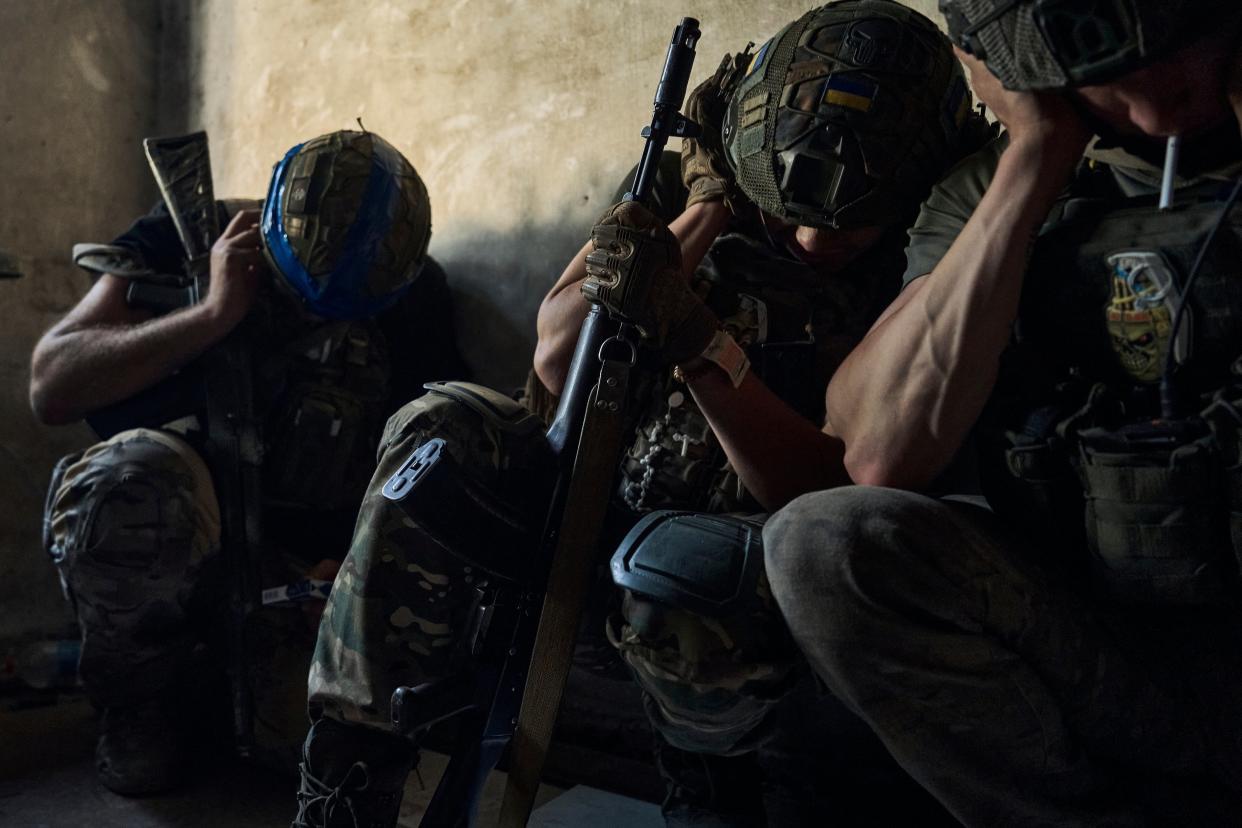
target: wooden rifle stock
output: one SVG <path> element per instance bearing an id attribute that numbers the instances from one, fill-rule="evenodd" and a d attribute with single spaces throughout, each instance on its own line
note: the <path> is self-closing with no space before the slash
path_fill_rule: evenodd
<path id="1" fill-rule="evenodd" d="M 610 318 L 595 304 L 583 324 L 557 415 L 547 437 L 561 459 L 561 477 L 550 509 L 541 550 L 548 562 L 547 584 L 510 752 L 510 768 L 499 820 L 500 828 L 520 828 L 528 821 L 549 748 L 556 716 L 570 667 L 574 641 L 591 584 L 602 526 L 612 496 L 623 439 L 629 375 L 637 359 L 636 336 L 630 327 Z M 642 131 L 647 142 L 631 189 L 624 200 L 643 202 L 649 197 L 661 154 L 669 137 L 697 135 L 697 126 L 680 114 L 700 32 L 697 20 L 685 17 L 672 36 L 655 97 L 652 123 Z"/>

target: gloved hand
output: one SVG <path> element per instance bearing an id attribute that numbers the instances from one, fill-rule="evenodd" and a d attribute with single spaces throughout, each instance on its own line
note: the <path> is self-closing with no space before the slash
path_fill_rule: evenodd
<path id="1" fill-rule="evenodd" d="M 720 325 L 718 318 L 691 289 L 681 270 L 681 253 L 679 243 L 662 221 L 637 202 L 623 202 L 608 210 L 592 229 L 592 250 L 586 257 L 587 278 L 581 288 L 585 297 L 638 326 L 645 343 L 674 365 L 701 354 Z"/>
<path id="2" fill-rule="evenodd" d="M 727 108 L 734 89 L 743 77 L 751 59 L 746 52 L 725 56 L 715 74 L 692 91 L 686 101 L 685 114 L 701 126 L 702 131 L 698 139 L 683 138 L 681 160 L 683 182 L 689 191 L 687 206 L 706 201 L 723 201 L 736 213 L 738 205 L 745 202 L 726 157 L 721 133 Z"/>

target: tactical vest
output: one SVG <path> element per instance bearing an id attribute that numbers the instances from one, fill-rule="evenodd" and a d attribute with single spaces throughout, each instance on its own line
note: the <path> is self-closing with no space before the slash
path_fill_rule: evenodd
<path id="1" fill-rule="evenodd" d="M 901 239 L 886 236 L 874 250 L 844 273 L 826 275 L 778 250 L 754 231 L 726 233 L 715 242 L 696 272 L 694 286 L 737 342 L 747 351 L 754 371 L 777 396 L 817 425 L 823 423 L 825 390 L 832 373 L 867 330 L 877 314 L 895 295 L 901 266 Z M 671 508 L 713 512 L 762 511 L 739 480 L 688 388 L 665 371 L 645 376 L 635 395 L 638 414 L 633 437 L 622 460 L 618 497 L 636 513 Z"/>
<path id="2" fill-rule="evenodd" d="M 1181 332 L 1174 340 L 1170 329 L 1195 259 L 1220 213 L 1231 184 L 1199 186 L 1174 209 L 1160 212 L 1152 198 L 1125 199 L 1114 193 L 1063 200 L 1040 232 L 1028 270 L 1013 345 L 1004 356 L 998 386 L 977 430 L 986 493 L 996 511 L 1048 541 L 1049 555 L 1063 554 L 1068 567 L 1087 562 L 1094 587 L 1118 600 L 1135 603 L 1202 605 L 1221 601 L 1233 590 L 1242 543 L 1242 458 L 1238 450 L 1242 421 L 1242 384 L 1238 359 L 1242 351 L 1242 211 L 1235 209 L 1203 262 Z M 1168 348 L 1173 348 L 1179 368 L 1176 373 L 1188 416 L 1169 423 L 1160 421 L 1159 382 Z M 1073 191 L 1094 189 L 1084 176 Z"/>
<path id="3" fill-rule="evenodd" d="M 390 393 L 390 356 L 386 339 L 375 320 L 311 323 L 287 310 L 279 299 L 272 302 L 273 334 L 255 353 L 265 355 L 254 362 L 256 411 L 262 416 L 265 451 L 263 465 L 265 499 L 279 504 L 320 510 L 357 509 L 374 468 L 375 447 L 387 416 Z"/>

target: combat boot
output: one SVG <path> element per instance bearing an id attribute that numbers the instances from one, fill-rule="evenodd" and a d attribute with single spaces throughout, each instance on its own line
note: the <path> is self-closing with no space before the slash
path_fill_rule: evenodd
<path id="1" fill-rule="evenodd" d="M 95 754 L 97 774 L 101 783 L 110 790 L 121 795 L 132 796 L 156 793 L 173 788 L 181 780 L 185 756 L 183 738 L 164 702 L 156 699 L 140 703 L 106 708 L 103 715 Z"/>
<path id="2" fill-rule="evenodd" d="M 301 779 L 298 795 L 298 812 L 290 828 L 394 828 L 397 822 L 404 785 L 417 757 L 417 751 L 403 738 L 361 725 L 345 724 L 329 718 L 321 718 L 312 725 L 303 747 L 303 760 L 299 767 Z"/>
<path id="3" fill-rule="evenodd" d="M 666 783 L 667 793 L 661 809 L 668 828 L 762 828 L 767 825 L 763 802 L 761 773 L 754 752 L 735 756 L 719 756 L 688 752 L 672 746 L 656 733 L 656 759 L 658 768 Z"/>

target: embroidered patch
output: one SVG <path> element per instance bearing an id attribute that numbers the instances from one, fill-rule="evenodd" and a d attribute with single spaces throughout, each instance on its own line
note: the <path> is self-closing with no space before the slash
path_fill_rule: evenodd
<path id="1" fill-rule="evenodd" d="M 1138 381 L 1150 383 L 1160 380 L 1170 341 L 1173 319 L 1182 296 L 1172 268 L 1159 253 L 1133 251 L 1110 255 L 1107 260 L 1112 274 L 1110 299 L 1105 308 L 1106 321 L 1113 349 L 1122 367 Z M 1183 363 L 1188 356 L 1190 339 L 1190 322 L 1188 309 L 1175 345 L 1175 360 Z"/>
<path id="2" fill-rule="evenodd" d="M 851 78 L 838 75 L 834 75 L 826 82 L 823 100 L 826 104 L 841 106 L 863 112 L 867 112 L 871 109 L 879 87 L 874 83 L 858 77 Z"/>

